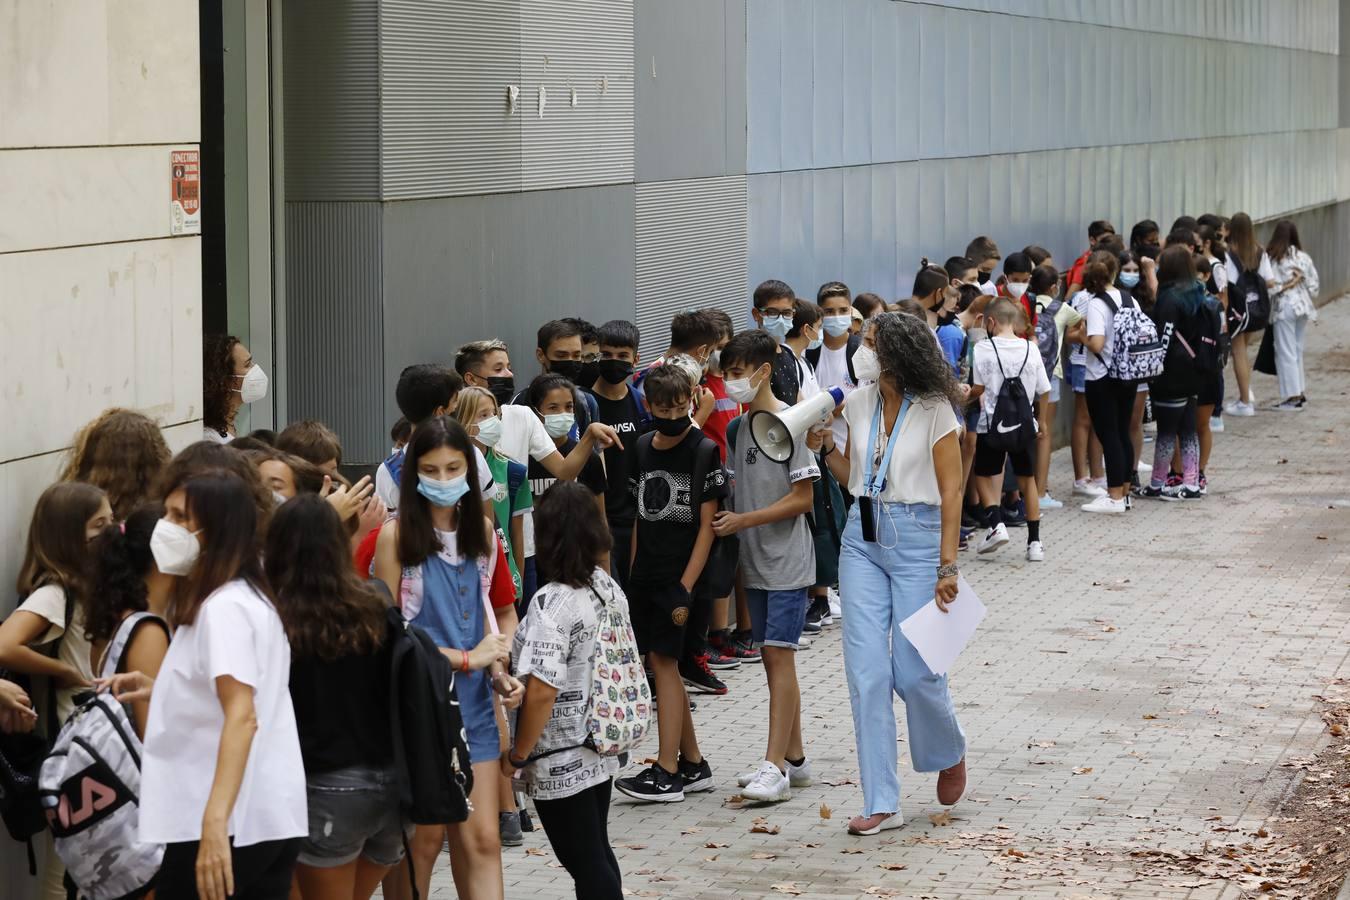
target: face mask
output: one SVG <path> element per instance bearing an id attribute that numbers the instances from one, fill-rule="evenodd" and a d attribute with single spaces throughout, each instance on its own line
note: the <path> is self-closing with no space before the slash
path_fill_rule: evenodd
<path id="1" fill-rule="evenodd" d="M 600 376 L 600 364 L 598 360 L 597 361 L 582 364 L 579 371 L 577 383 L 581 386 L 589 389 L 593 386 Z"/>
<path id="2" fill-rule="evenodd" d="M 1140 280 L 1140 274 L 1136 272 L 1122 272 L 1119 276 L 1119 281 L 1122 286 L 1129 288 L 1137 286 Z"/>
<path id="3" fill-rule="evenodd" d="M 283 494 L 277 491 L 273 491 L 274 502 L 276 506 L 280 506 L 287 502 L 288 498 Z"/>
<path id="4" fill-rule="evenodd" d="M 515 393 L 514 376 L 491 376 L 486 378 L 487 386 L 497 401 L 499 406 L 509 404 Z"/>
<path id="5" fill-rule="evenodd" d="M 823 343 L 823 337 L 817 337 L 808 341 L 807 350 L 814 351 L 820 349 Z"/>
<path id="6" fill-rule="evenodd" d="M 859 347 L 853 358 L 853 366 L 854 372 L 859 381 L 877 381 L 880 376 L 879 360 L 876 356 L 874 350 L 864 345 Z"/>
<path id="7" fill-rule="evenodd" d="M 598 377 L 610 385 L 617 385 L 622 383 L 635 372 L 635 365 L 626 361 L 615 359 L 605 359 L 598 362 Z"/>
<path id="8" fill-rule="evenodd" d="M 1007 282 L 1006 288 L 1010 296 L 1020 300 L 1026 292 L 1028 287 L 1028 283 L 1021 283 Z"/>
<path id="9" fill-rule="evenodd" d="M 191 571 L 200 553 L 200 544 L 196 537 L 199 532 L 190 532 L 184 526 L 161 518 L 154 527 L 149 545 L 157 567 L 164 574 L 176 576 L 185 576 Z"/>
<path id="10" fill-rule="evenodd" d="M 721 350 L 717 349 L 712 351 L 709 355 L 708 361 L 705 367 L 705 370 L 720 370 L 720 358 Z"/>
<path id="11" fill-rule="evenodd" d="M 418 492 L 436 507 L 452 507 L 468 492 L 467 474 L 446 480 L 434 479 L 418 474 Z"/>
<path id="12" fill-rule="evenodd" d="M 497 415 L 478 421 L 475 438 L 485 446 L 491 448 L 496 446 L 502 436 L 503 422 Z"/>
<path id="13" fill-rule="evenodd" d="M 678 436 L 688 429 L 691 423 L 688 416 L 672 419 L 653 416 L 652 422 L 656 431 L 665 436 L 670 437 Z"/>
<path id="14" fill-rule="evenodd" d="M 763 330 L 775 339 L 779 344 L 783 341 L 792 327 L 791 315 L 787 317 L 767 318 L 763 320 Z"/>
<path id="15" fill-rule="evenodd" d="M 990 279 L 991 276 L 989 272 L 980 271 L 977 276 L 978 283 L 982 285 L 986 284 Z"/>
<path id="16" fill-rule="evenodd" d="M 729 398 L 739 404 L 747 404 L 753 401 L 758 393 L 758 386 L 753 385 L 752 380 L 748 378 L 727 380 L 724 385 Z"/>
<path id="17" fill-rule="evenodd" d="M 254 364 L 242 378 L 241 388 L 239 390 L 243 404 L 249 404 L 261 400 L 266 396 L 268 385 L 268 377 L 258 364 Z"/>
<path id="18" fill-rule="evenodd" d="M 552 373 L 560 375 L 573 382 L 573 384 L 579 384 L 583 366 L 582 362 L 575 360 L 549 361 L 549 368 Z"/>
<path id="19" fill-rule="evenodd" d="M 703 378 L 703 366 L 693 357 L 686 354 L 679 354 L 667 360 L 667 364 L 680 369 L 688 378 L 692 386 L 698 384 Z"/>
<path id="20" fill-rule="evenodd" d="M 832 337 L 836 337 L 841 336 L 848 332 L 851 326 L 851 317 L 847 315 L 841 316 L 826 316 L 823 320 L 823 326 L 826 334 Z"/>
<path id="21" fill-rule="evenodd" d="M 1156 260 L 1160 253 L 1161 249 L 1160 245 L 1155 243 L 1151 243 L 1140 246 L 1139 254 L 1148 258 Z"/>
<path id="22" fill-rule="evenodd" d="M 938 325 L 941 327 L 946 326 L 956 320 L 957 315 L 954 311 L 949 313 L 939 313 Z"/>
<path id="23" fill-rule="evenodd" d="M 555 439 L 565 437 L 571 430 L 575 423 L 575 413 L 559 413 L 555 414 L 545 415 L 543 420 L 547 433 Z"/>

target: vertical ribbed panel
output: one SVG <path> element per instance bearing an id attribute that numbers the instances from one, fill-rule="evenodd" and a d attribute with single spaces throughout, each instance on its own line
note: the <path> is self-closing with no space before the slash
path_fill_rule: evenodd
<path id="1" fill-rule="evenodd" d="M 521 85 L 521 5 L 513 0 L 383 0 L 381 19 L 382 162 L 384 199 L 398 199 L 519 191 L 521 187 L 521 121 L 535 109 L 522 90 L 521 104 L 513 114 L 507 106 L 508 85 Z"/>
<path id="2" fill-rule="evenodd" d="M 642 334 L 642 354 L 648 358 L 665 350 L 669 344 L 669 328 L 671 316 L 682 309 L 715 307 L 728 311 L 738 329 L 744 326 L 749 305 L 747 286 L 748 225 L 746 179 L 744 175 L 640 184 L 636 186 L 636 322 Z"/>
<path id="3" fill-rule="evenodd" d="M 379 197 L 379 157 L 378 0 L 287 0 L 283 6 L 282 68 L 285 116 L 284 143 L 287 200 L 373 200 Z"/>
<path id="4" fill-rule="evenodd" d="M 520 0 L 521 39 L 523 158 L 523 187 L 527 190 L 632 182 L 634 165 L 633 0 L 573 0 L 564 4 L 551 0 Z M 541 117 L 540 88 L 547 93 Z M 696 60 L 681 60 L 679 65 L 698 65 Z"/>
<path id="5" fill-rule="evenodd" d="M 286 203 L 287 282 L 286 323 L 288 379 L 287 411 L 292 421 L 313 417 L 328 424 L 342 439 L 346 464 L 373 464 L 384 458 L 388 423 L 383 421 L 383 314 L 381 288 L 382 204 L 373 203 Z"/>

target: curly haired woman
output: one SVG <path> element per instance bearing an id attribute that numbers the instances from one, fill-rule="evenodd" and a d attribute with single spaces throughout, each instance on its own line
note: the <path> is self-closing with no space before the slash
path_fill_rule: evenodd
<path id="1" fill-rule="evenodd" d="M 262 399 L 266 396 L 268 385 L 267 375 L 255 362 L 247 347 L 233 335 L 205 335 L 203 342 L 203 367 L 204 439 L 228 444 L 236 436 L 235 417 L 242 406 Z"/>
<path id="2" fill-rule="evenodd" d="M 69 458 L 59 480 L 87 483 L 103 489 L 110 502 L 115 520 L 124 521 L 134 508 L 152 496 L 156 481 L 171 455 L 158 424 L 140 412 L 122 408 L 110 408 L 84 426 L 75 437 Z"/>

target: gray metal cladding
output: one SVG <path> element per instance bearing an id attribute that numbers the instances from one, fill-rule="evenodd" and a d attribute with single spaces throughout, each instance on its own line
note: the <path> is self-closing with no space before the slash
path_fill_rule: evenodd
<path id="1" fill-rule="evenodd" d="M 747 268 L 747 191 L 745 175 L 659 182 L 636 185 L 635 247 L 636 321 L 642 335 L 642 354 L 649 359 L 669 346 L 670 317 L 680 309 L 715 307 L 728 311 L 738 329 L 744 326 L 748 315 Z"/>
<path id="2" fill-rule="evenodd" d="M 633 0 L 520 0 L 522 93 L 522 165 L 524 190 L 633 182 L 633 106 Z"/>
<path id="3" fill-rule="evenodd" d="M 286 0 L 283 8 L 283 87 L 286 123 L 284 136 L 287 200 L 367 200 L 379 197 L 379 97 L 377 36 L 379 13 L 378 0 Z"/>
<path id="4" fill-rule="evenodd" d="M 344 438 L 344 461 L 356 465 L 379 462 L 387 453 L 384 437 L 390 423 L 384 420 L 384 385 L 371 375 L 384 369 L 382 332 L 384 328 L 381 267 L 382 207 L 379 203 L 316 203 L 288 202 L 285 207 L 287 259 L 286 268 L 287 414 L 292 421 L 313 417 L 326 423 Z"/>
<path id="5" fill-rule="evenodd" d="M 502 0 L 382 0 L 380 33 L 382 113 L 380 123 L 384 198 L 393 199 L 514 191 L 522 188 L 522 134 L 524 96 L 513 113 L 508 106 L 508 86 L 521 86 L 521 4 Z"/>

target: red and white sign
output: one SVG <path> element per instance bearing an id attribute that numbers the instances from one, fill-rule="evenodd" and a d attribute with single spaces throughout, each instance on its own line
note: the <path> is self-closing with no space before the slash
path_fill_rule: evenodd
<path id="1" fill-rule="evenodd" d="M 171 235 L 200 234 L 201 230 L 200 199 L 200 154 L 198 149 L 171 151 Z"/>

